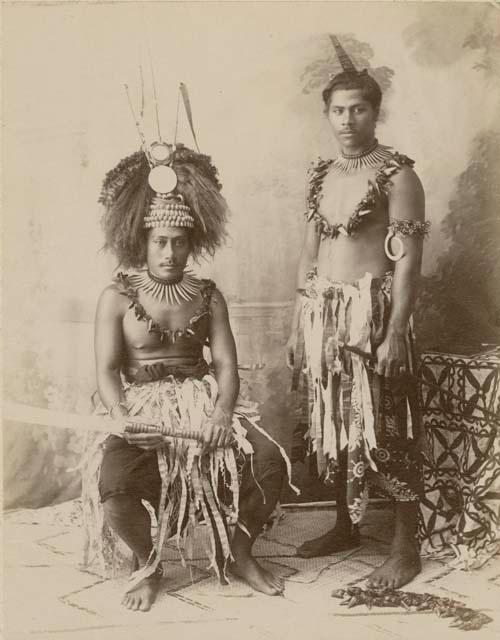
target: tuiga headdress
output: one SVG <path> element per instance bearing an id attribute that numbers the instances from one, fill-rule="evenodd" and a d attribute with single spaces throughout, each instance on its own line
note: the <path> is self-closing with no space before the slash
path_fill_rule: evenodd
<path id="1" fill-rule="evenodd" d="M 212 164 L 209 156 L 200 153 L 194 127 L 190 100 L 186 86 L 181 82 L 179 89 L 176 128 L 173 143 L 164 142 L 160 129 L 158 102 L 153 78 L 153 95 L 156 113 L 157 138 L 150 142 L 146 139 L 143 114 L 144 95 L 139 113 L 134 109 L 127 84 L 125 88 L 130 109 L 141 141 L 141 150 L 124 159 L 106 175 L 99 200 L 105 207 L 103 222 L 106 239 L 105 247 L 111 249 L 117 256 L 123 266 L 138 266 L 144 259 L 144 250 L 141 231 L 164 226 L 184 227 L 190 230 L 192 249 L 195 254 L 206 252 L 211 255 L 225 238 L 225 226 L 227 219 L 227 205 L 222 195 L 216 169 Z M 181 98 L 196 147 L 195 152 L 177 141 L 177 133 Z"/>

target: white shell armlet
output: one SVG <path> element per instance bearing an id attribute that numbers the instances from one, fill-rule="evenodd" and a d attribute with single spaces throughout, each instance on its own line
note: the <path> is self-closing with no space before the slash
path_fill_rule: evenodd
<path id="1" fill-rule="evenodd" d="M 403 236 L 419 236 L 424 238 L 428 235 L 430 228 L 430 221 L 425 221 L 398 219 L 392 218 L 390 222 L 385 240 L 384 247 L 386 255 L 389 259 L 395 262 L 399 261 L 405 254 L 403 242 L 400 237 L 395 234 L 398 233 Z M 395 253 L 391 252 L 394 241 L 398 243 L 398 247 Z"/>
<path id="2" fill-rule="evenodd" d="M 392 261 L 395 262 L 399 261 L 405 254 L 403 242 L 396 234 L 394 230 L 389 229 L 385 239 L 384 246 L 386 256 Z M 398 242 L 398 246 L 395 252 L 396 253 L 392 253 L 392 246 L 394 242 Z"/>

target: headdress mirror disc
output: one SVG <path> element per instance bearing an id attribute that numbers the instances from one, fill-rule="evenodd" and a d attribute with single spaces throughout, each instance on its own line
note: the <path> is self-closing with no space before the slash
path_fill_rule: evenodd
<path id="1" fill-rule="evenodd" d="M 169 161 L 172 153 L 172 148 L 168 145 L 162 142 L 155 142 L 151 144 L 149 151 L 151 157 L 155 162 L 162 163 Z"/>
<path id="2" fill-rule="evenodd" d="M 148 178 L 149 184 L 154 191 L 158 193 L 169 193 L 174 190 L 177 184 L 177 176 L 175 172 L 171 167 L 164 165 L 159 165 L 151 169 Z"/>

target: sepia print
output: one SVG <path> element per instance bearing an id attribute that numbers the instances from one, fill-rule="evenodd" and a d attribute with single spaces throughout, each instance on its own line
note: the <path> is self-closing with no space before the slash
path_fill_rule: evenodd
<path id="1" fill-rule="evenodd" d="M 500 631 L 500 437 L 500 171 L 499 150 L 500 4 L 493 2 L 62 2 L 3 2 L 2 198 L 3 210 L 3 632 L 6 639 L 179 637 L 258 638 L 419 638 L 425 633 L 452 637 L 469 630 L 491 639 Z"/>

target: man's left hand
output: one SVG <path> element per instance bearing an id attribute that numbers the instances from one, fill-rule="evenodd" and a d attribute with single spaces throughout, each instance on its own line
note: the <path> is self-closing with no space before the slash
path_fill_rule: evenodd
<path id="1" fill-rule="evenodd" d="M 376 352 L 376 373 L 382 376 L 389 377 L 395 377 L 405 373 L 407 360 L 406 345 L 404 334 L 400 333 L 390 332 L 378 348 Z"/>
<path id="2" fill-rule="evenodd" d="M 223 410 L 216 406 L 208 421 L 203 433 L 203 440 L 205 444 L 204 448 L 209 450 L 219 448 L 224 448 L 229 446 L 233 443 L 234 437 L 232 426 L 232 417 Z"/>

